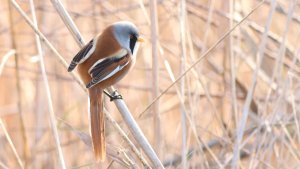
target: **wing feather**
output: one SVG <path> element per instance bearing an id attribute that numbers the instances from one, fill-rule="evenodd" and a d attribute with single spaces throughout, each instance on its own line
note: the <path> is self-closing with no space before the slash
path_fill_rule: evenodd
<path id="1" fill-rule="evenodd" d="M 111 57 L 104 59 L 100 62 L 99 62 L 90 70 L 90 74 L 92 78 L 92 80 L 85 86 L 88 88 L 90 88 L 97 84 L 111 77 L 124 68 L 129 62 L 129 57 L 126 53 L 126 55 L 122 57 L 118 56 Z"/>
<path id="2" fill-rule="evenodd" d="M 69 73 L 70 72 L 79 64 L 83 62 L 88 58 L 89 58 L 94 51 L 95 49 L 95 45 L 96 47 L 95 43 L 96 39 L 92 39 L 89 43 L 84 46 L 75 56 L 70 64 L 68 68 Z"/>

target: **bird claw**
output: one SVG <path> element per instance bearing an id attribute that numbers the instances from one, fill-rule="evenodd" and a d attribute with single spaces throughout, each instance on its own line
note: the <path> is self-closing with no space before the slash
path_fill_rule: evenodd
<path id="1" fill-rule="evenodd" d="M 120 95 L 117 91 L 116 89 L 112 94 L 111 94 L 106 91 L 103 92 L 110 98 L 110 101 L 113 101 L 117 99 L 123 99 L 122 95 Z"/>

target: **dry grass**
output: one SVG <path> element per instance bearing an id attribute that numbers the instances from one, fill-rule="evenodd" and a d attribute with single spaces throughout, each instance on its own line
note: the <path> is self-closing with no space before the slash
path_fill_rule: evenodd
<path id="1" fill-rule="evenodd" d="M 96 164 L 90 148 L 90 140 L 88 133 L 87 95 L 76 80 L 76 76 L 69 74 L 61 63 L 69 62 L 79 49 L 78 44 L 90 39 L 107 25 L 115 21 L 126 20 L 134 22 L 148 41 L 141 45 L 135 67 L 125 79 L 115 86 L 122 95 L 130 111 L 137 121 L 145 135 L 158 153 L 160 159 L 167 168 L 300 168 L 300 149 L 299 104 L 300 98 L 299 87 L 300 81 L 299 52 L 300 22 L 299 3 L 295 0 L 267 0 L 228 36 L 222 39 L 225 34 L 251 12 L 261 1 L 243 0 L 218 1 L 214 0 L 158 0 L 154 5 L 153 1 L 131 0 L 97 1 L 67 0 L 63 3 L 83 38 L 81 42 L 76 41 L 49 1 L 34 1 L 36 17 L 39 29 L 46 39 L 41 39 L 41 51 L 39 45 L 39 40 L 20 14 L 13 8 L 9 8 L 9 1 L 2 2 L 0 8 L 0 168 L 140 168 L 151 163 L 147 158 L 129 132 L 114 104 L 106 101 L 106 109 L 110 115 L 107 121 L 107 136 L 108 158 L 104 164 Z M 30 0 L 17 1 L 31 20 L 34 16 L 30 8 Z M 155 96 L 159 98 L 152 108 L 147 109 L 155 100 Z M 157 22 L 157 31 L 153 24 Z M 53 134 L 57 128 L 58 135 Z"/>

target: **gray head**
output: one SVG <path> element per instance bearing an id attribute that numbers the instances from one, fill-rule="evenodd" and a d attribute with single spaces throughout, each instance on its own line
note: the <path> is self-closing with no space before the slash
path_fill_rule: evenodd
<path id="1" fill-rule="evenodd" d="M 139 41 L 139 33 L 137 28 L 133 23 L 126 21 L 119 21 L 121 22 L 117 22 L 112 25 L 113 27 L 113 32 L 116 39 L 122 47 L 126 49 L 131 52 L 132 55 L 136 44 L 136 42 Z"/>

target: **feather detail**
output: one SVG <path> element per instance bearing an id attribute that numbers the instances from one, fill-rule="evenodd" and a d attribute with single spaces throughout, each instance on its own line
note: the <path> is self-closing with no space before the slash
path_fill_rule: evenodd
<path id="1" fill-rule="evenodd" d="M 106 157 L 105 135 L 105 119 L 104 115 L 103 108 L 102 94 L 103 90 L 97 87 L 89 89 L 90 105 L 90 128 L 92 139 L 93 150 L 97 161 L 104 161 Z"/>
<path id="2" fill-rule="evenodd" d="M 85 88 L 90 88 L 99 83 L 103 81 L 108 79 L 116 74 L 121 71 L 124 67 L 128 65 L 128 64 L 131 60 L 131 58 L 129 54 L 123 52 L 119 52 L 119 54 L 125 54 L 125 56 L 117 55 L 112 57 L 108 57 L 100 60 L 90 68 L 89 73 L 90 74 L 92 78 L 90 82 L 89 81 Z"/>
<path id="3" fill-rule="evenodd" d="M 92 55 L 95 50 L 96 47 L 97 37 L 93 39 L 80 50 L 75 56 L 71 62 L 68 68 L 68 72 L 71 72 L 77 65 L 82 63 L 86 60 Z"/>

